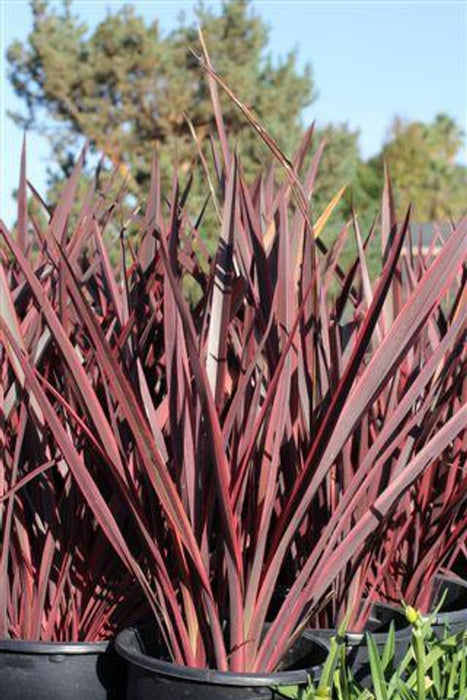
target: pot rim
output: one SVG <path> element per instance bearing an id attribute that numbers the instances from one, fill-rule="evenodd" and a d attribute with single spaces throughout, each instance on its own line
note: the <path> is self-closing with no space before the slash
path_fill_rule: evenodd
<path id="1" fill-rule="evenodd" d="M 59 655 L 79 655 L 105 653 L 111 646 L 111 641 L 89 642 L 61 642 L 39 641 L 16 639 L 5 639 L 0 639 L 0 652 L 46 655 L 54 654 Z"/>
<path id="2" fill-rule="evenodd" d="M 400 626 L 396 626 L 395 631 L 396 638 L 401 640 L 411 636 L 412 629 L 409 623 L 406 619 L 402 608 L 391 604 L 377 601 L 374 605 L 375 610 L 387 611 L 392 613 L 394 622 L 398 617 Z M 313 639 L 326 639 L 329 646 L 329 639 L 337 635 L 338 631 L 337 628 L 308 628 L 302 633 L 306 638 Z M 344 637 L 346 646 L 351 647 L 358 646 L 363 643 L 366 643 L 366 637 L 367 631 L 358 632 L 354 630 L 347 630 L 343 636 Z M 371 636 L 377 645 L 380 646 L 386 643 L 388 631 L 370 631 Z"/>
<path id="3" fill-rule="evenodd" d="M 120 631 L 115 640 L 114 647 L 117 653 L 128 662 L 144 670 L 155 672 L 160 675 L 194 683 L 246 687 L 246 686 L 267 687 L 282 685 L 292 685 L 297 684 L 302 685 L 308 682 L 309 676 L 314 676 L 314 672 L 322 667 L 322 663 L 314 666 L 298 670 L 269 673 L 246 673 L 223 671 L 212 669 L 199 669 L 185 666 L 153 657 L 141 652 L 132 651 L 129 647 L 129 643 L 137 634 L 137 627 L 131 627 Z M 326 654 L 328 650 L 320 640 L 313 639 L 312 642 Z"/>
<path id="4" fill-rule="evenodd" d="M 315 641 L 321 639 L 328 640 L 332 637 L 337 636 L 337 629 L 332 628 L 324 629 L 317 629 L 311 628 L 304 631 L 303 634 L 307 639 Z M 366 632 L 354 632 L 350 631 L 345 633 L 344 637 L 345 641 L 345 645 L 349 647 L 358 646 L 366 643 Z M 409 624 L 394 631 L 397 639 L 405 639 L 411 637 L 412 629 Z M 378 646 L 385 645 L 387 638 L 387 632 L 370 632 L 372 638 Z"/>

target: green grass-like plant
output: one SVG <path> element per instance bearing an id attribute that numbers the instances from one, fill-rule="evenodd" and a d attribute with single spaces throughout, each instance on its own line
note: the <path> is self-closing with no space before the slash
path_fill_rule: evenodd
<path id="1" fill-rule="evenodd" d="M 345 621 L 332 640 L 330 650 L 318 683 L 309 682 L 307 687 L 292 686 L 276 688 L 277 696 L 297 700 L 467 700 L 467 630 L 451 635 L 446 634 L 441 640 L 434 634 L 431 625 L 443 603 L 443 598 L 430 616 L 424 616 L 412 607 L 404 604 L 407 618 L 412 628 L 411 644 L 398 666 L 394 667 L 395 641 L 395 629 L 392 623 L 381 654 L 370 632 L 366 634 L 371 680 L 362 687 L 355 679 L 352 669 L 348 664 L 345 646 Z"/>

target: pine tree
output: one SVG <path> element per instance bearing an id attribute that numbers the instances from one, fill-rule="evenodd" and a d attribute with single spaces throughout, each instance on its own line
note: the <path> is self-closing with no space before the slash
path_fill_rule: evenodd
<path id="1" fill-rule="evenodd" d="M 176 159 L 182 171 L 188 168 L 196 152 L 192 136 L 184 115 L 188 115 L 200 139 L 215 131 L 213 113 L 206 79 L 195 55 L 200 50 L 197 29 L 183 20 L 175 30 L 164 37 L 156 20 L 148 26 L 131 5 L 110 14 L 92 31 L 74 14 L 69 0 L 58 10 L 43 0 L 32 0 L 33 28 L 25 44 L 16 41 L 8 50 L 11 81 L 17 94 L 25 100 L 28 113 L 12 115 L 18 123 L 46 133 L 52 146 L 55 160 L 61 167 L 58 177 L 68 172 L 77 152 L 77 137 L 85 136 L 95 151 L 105 153 L 113 162 L 129 165 L 135 195 L 147 186 L 153 146 L 161 152 L 163 174 L 169 171 L 169 164 Z M 223 3 L 220 13 L 216 14 L 200 5 L 197 11 L 213 64 L 232 87 L 255 111 L 285 150 L 290 152 L 296 146 L 302 130 L 301 112 L 314 97 L 314 86 L 310 66 L 299 71 L 295 51 L 275 62 L 268 54 L 268 31 L 262 19 L 253 12 L 248 0 L 230 0 Z M 221 99 L 230 137 L 237 142 L 246 172 L 268 155 L 229 99 Z M 48 117 L 44 124 L 44 107 Z"/>

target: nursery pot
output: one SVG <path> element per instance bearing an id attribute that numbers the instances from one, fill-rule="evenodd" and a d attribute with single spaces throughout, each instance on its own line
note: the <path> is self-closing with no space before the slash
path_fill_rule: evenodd
<path id="1" fill-rule="evenodd" d="M 187 700 L 256 700 L 260 698 L 269 699 L 277 697 L 274 688 L 280 685 L 297 685 L 306 686 L 309 678 L 318 679 L 327 653 L 326 647 L 319 641 L 300 638 L 286 657 L 283 670 L 269 674 L 223 672 L 209 669 L 195 669 L 175 664 L 169 661 L 155 627 L 144 626 L 126 629 L 118 635 L 115 644 L 116 652 L 127 661 L 127 697 L 133 700 L 172 700 L 180 698 Z"/>
<path id="2" fill-rule="evenodd" d="M 446 590 L 446 597 L 441 611 L 437 613 L 433 622 L 432 627 L 436 635 L 441 638 L 446 634 L 451 635 L 467 630 L 467 581 L 459 577 L 444 575 L 436 575 L 435 580 L 431 607 L 434 608 L 437 602 Z"/>
<path id="3" fill-rule="evenodd" d="M 86 643 L 82 642 L 75 643 L 37 642 L 5 639 L 0 641 L 0 700 L 99 700 L 120 700 L 124 698 L 124 664 L 111 647 L 109 642 Z"/>
<path id="4" fill-rule="evenodd" d="M 384 648 L 391 622 L 395 624 L 395 635 L 394 667 L 397 667 L 405 655 L 411 641 L 411 628 L 402 609 L 391 605 L 379 603 L 374 605 L 370 616 L 363 632 L 347 632 L 345 636 L 345 643 L 347 651 L 347 662 L 352 671 L 356 681 L 364 686 L 368 685 L 371 679 L 371 673 L 366 636 L 367 631 L 371 634 L 380 654 Z M 309 639 L 322 641 L 329 650 L 331 640 L 337 633 L 337 629 L 309 629 L 304 632 L 304 636 Z"/>

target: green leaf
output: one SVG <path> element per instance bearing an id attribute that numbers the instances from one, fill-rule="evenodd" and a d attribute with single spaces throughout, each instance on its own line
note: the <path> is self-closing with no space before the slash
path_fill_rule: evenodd
<path id="1" fill-rule="evenodd" d="M 351 694 L 349 682 L 349 673 L 347 669 L 346 660 L 346 649 L 344 645 L 340 648 L 339 661 L 338 666 L 335 675 L 335 688 L 339 688 L 340 697 L 344 700 L 347 698 L 352 697 Z"/>
<path id="2" fill-rule="evenodd" d="M 460 696 L 467 696 L 467 652 L 465 638 L 463 638 L 462 643 L 460 654 L 461 654 L 461 661 L 459 673 L 459 692 Z"/>
<path id="3" fill-rule="evenodd" d="M 441 673 L 440 668 L 439 659 L 434 659 L 432 666 L 432 676 L 434 685 L 438 699 L 442 698 L 442 692 Z"/>
<path id="4" fill-rule="evenodd" d="M 292 700 L 299 700 L 299 694 L 300 690 L 298 685 L 293 685 L 287 686 L 278 686 L 274 687 L 274 692 L 278 694 L 282 697 L 291 699 Z"/>
<path id="5" fill-rule="evenodd" d="M 391 696 L 395 700 L 414 700 L 414 696 L 401 679 L 397 677 L 396 679 L 397 695 Z"/>
<path id="6" fill-rule="evenodd" d="M 376 700 L 388 700 L 387 688 L 383 670 L 382 662 L 375 642 L 371 634 L 367 634 L 366 637 L 371 670 L 371 674 Z"/>
<path id="7" fill-rule="evenodd" d="M 385 644 L 383 651 L 382 658 L 381 662 L 383 670 L 386 671 L 390 666 L 392 667 L 394 661 L 395 645 L 395 626 L 393 620 L 390 625 L 390 626 Z"/>
<path id="8" fill-rule="evenodd" d="M 327 658 L 325 662 L 318 687 L 318 691 L 324 691 L 331 688 L 332 690 L 334 674 L 339 660 L 340 651 L 345 644 L 345 633 L 350 619 L 351 611 L 348 611 L 337 631 L 337 635 L 331 639 L 330 650 Z"/>
<path id="9" fill-rule="evenodd" d="M 458 653 L 455 653 L 452 657 L 448 683 L 446 696 L 446 700 L 454 700 L 456 696 L 456 688 L 457 682 L 459 678 L 458 671 L 459 661 L 460 661 Z"/>

